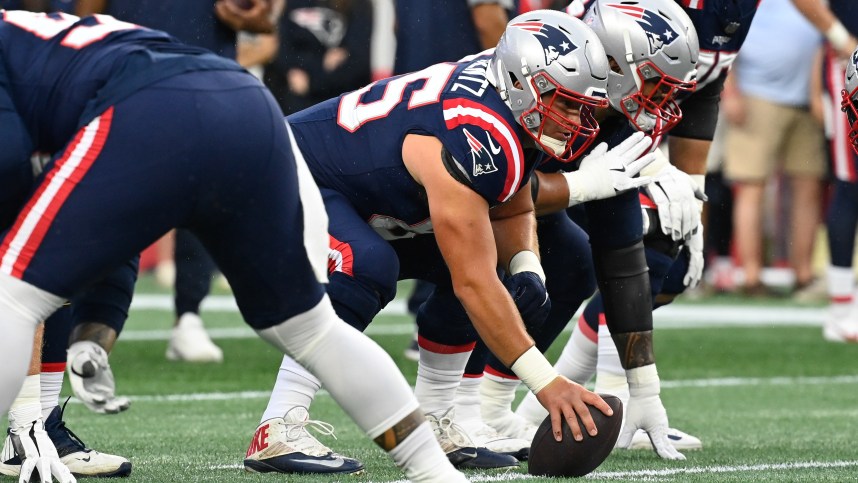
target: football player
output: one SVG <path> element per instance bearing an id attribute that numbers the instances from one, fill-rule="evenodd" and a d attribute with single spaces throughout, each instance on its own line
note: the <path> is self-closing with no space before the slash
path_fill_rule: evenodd
<path id="1" fill-rule="evenodd" d="M 627 358 L 617 362 L 621 372 L 636 382 L 633 403 L 629 405 L 629 428 L 643 427 L 649 432 L 660 455 L 666 458 L 682 458 L 666 437 L 667 419 L 659 397 L 659 385 L 651 339 L 652 324 L 649 280 L 644 250 L 640 203 L 636 191 L 570 209 L 568 214 L 561 210 L 581 203 L 574 191 L 565 189 L 567 179 L 577 176 L 577 172 L 557 173 L 559 166 L 544 165 L 537 171 L 538 189 L 534 190 L 537 212 L 543 214 L 539 219 L 539 239 L 544 254 L 552 305 L 546 321 L 531 329 L 540 349 L 547 349 L 583 301 L 592 294 L 597 282 L 602 292 L 608 294 L 607 323 L 613 328 L 614 342 Z M 604 111 L 602 135 L 609 141 L 635 131 L 644 132 L 657 139 L 676 125 L 682 117 L 676 100 L 694 90 L 698 49 L 697 35 L 687 15 L 670 0 L 644 0 L 619 4 L 606 1 L 594 1 L 584 19 L 596 32 L 605 48 L 612 69 L 609 75 L 608 92 L 611 108 Z M 696 202 L 703 194 L 690 177 L 679 171 L 663 159 L 643 170 L 655 180 L 646 191 L 657 190 L 660 200 L 679 215 L 665 222 L 668 232 L 681 239 L 690 234 L 700 220 Z M 501 433 L 530 440 L 540 420 L 524 421 L 509 410 L 519 381 L 495 358 L 486 367 L 487 376 L 482 379 L 482 409 L 476 412 Z M 471 361 L 468 376 L 459 391 L 471 384 L 484 370 L 479 361 Z M 586 234 L 578 225 L 589 231 L 589 247 Z M 591 168 L 583 164 L 579 171 Z"/>
<path id="2" fill-rule="evenodd" d="M 832 342 L 858 343 L 858 310 L 855 306 L 855 280 L 852 263 L 855 250 L 855 235 L 858 222 L 858 155 L 849 148 L 853 141 L 849 134 L 852 128 L 847 118 L 837 113 L 826 113 L 826 132 L 829 133 L 831 170 L 834 175 L 833 194 L 826 221 L 830 261 L 827 277 L 827 283 L 830 300 L 829 311 L 823 326 L 823 339 Z M 858 36 L 858 4 L 848 0 L 793 0 L 794 5 L 824 34 L 827 40 L 823 61 L 822 84 L 828 102 L 823 105 L 834 106 L 843 100 L 842 92 L 850 93 L 850 89 L 844 85 L 844 75 L 853 61 L 852 53 Z M 848 105 L 843 104 L 848 115 L 850 110 Z"/>
<path id="3" fill-rule="evenodd" d="M 0 352 L 5 356 L 0 371 L 0 411 L 7 411 L 25 379 L 36 327 L 69 299 L 127 261 L 172 228 L 185 225 L 200 237 L 232 285 L 244 319 L 265 339 L 315 373 L 355 422 L 415 481 L 467 481 L 445 458 L 409 387 L 391 359 L 375 343 L 342 322 L 336 314 L 321 282 L 326 281 L 326 217 L 322 199 L 300 154 L 293 153 L 294 140 L 268 90 L 234 62 L 181 43 L 167 35 L 105 16 L 79 18 L 63 14 L 38 14 L 21 11 L 0 11 L 0 113 L 4 114 L 1 134 L 3 146 L 1 166 L 29 163 L 30 152 L 54 153 L 10 229 L 4 231 L 0 243 Z M 22 481 L 30 458 L 41 457 L 40 465 L 54 465 L 49 442 L 34 431 L 21 435 Z"/>
<path id="4" fill-rule="evenodd" d="M 719 99 L 725 76 L 745 38 L 757 7 L 756 0 L 737 2 L 680 2 L 697 31 L 701 47 L 697 90 L 682 100 L 682 120 L 670 133 L 668 140 L 671 163 L 689 174 L 702 191 L 706 159 L 717 119 Z M 646 255 L 655 307 L 668 303 L 688 286 L 694 286 L 699 282 L 703 267 L 702 244 L 702 226 L 677 222 L 673 226 L 691 227 L 690 238 L 676 235 L 675 230 L 665 229 L 672 216 L 668 205 L 655 203 L 643 198 Z M 602 295 L 598 294 L 588 305 L 573 332 L 556 365 L 558 370 L 577 381 L 587 381 L 593 374 L 598 356 L 597 390 L 628 397 L 628 384 L 605 320 Z M 702 447 L 701 440 L 671 427 L 666 435 L 676 449 L 697 449 Z M 653 444 L 642 430 L 631 435 L 627 430 L 620 442 L 623 448 L 654 448 Z M 536 404 L 526 399 L 516 412 L 532 421 L 539 421 L 543 414 Z M 570 13 L 581 14 L 587 10 L 584 4 L 573 2 L 569 8 Z M 666 184 L 659 182 L 654 187 L 665 188 Z"/>
<path id="5" fill-rule="evenodd" d="M 598 131 L 593 109 L 606 105 L 607 59 L 596 36 L 580 21 L 555 11 L 537 11 L 511 20 L 496 50 L 458 63 L 437 64 L 420 71 L 383 80 L 288 117 L 297 144 L 321 189 L 330 217 L 330 296 L 339 315 L 363 330 L 395 294 L 397 279 L 419 278 L 432 282 L 437 286 L 417 315 L 421 348 L 416 394 L 450 460 L 461 465 L 476 457 L 477 450 L 453 421 L 452 402 L 478 332 L 491 350 L 520 377 L 552 415 L 555 436 L 559 437 L 559 418 L 579 415 L 586 428 L 571 424 L 574 435 L 593 430 L 587 404 L 605 410 L 600 398 L 554 373 L 525 330 L 514 301 L 495 271 L 499 265 L 514 279 L 512 285 L 533 291 L 541 304 L 545 302 L 544 276 L 537 252 L 534 215 L 529 183 L 531 171 L 547 157 L 560 162 L 572 161 L 589 147 Z M 268 441 L 266 446 L 251 444 L 244 467 L 258 471 L 301 471 L 288 461 L 289 444 L 280 430 L 282 415 L 297 409 L 304 415 L 321 384 L 286 358 L 254 441 Z M 601 149 L 585 161 L 589 167 L 573 183 L 582 201 L 615 194 L 646 182 L 633 176 L 653 158 L 649 155 L 638 158 L 651 144 L 644 136 L 633 136 L 611 152 Z"/>

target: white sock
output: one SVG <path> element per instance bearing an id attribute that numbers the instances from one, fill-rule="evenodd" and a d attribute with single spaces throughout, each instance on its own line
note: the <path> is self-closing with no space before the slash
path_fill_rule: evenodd
<path id="1" fill-rule="evenodd" d="M 272 327 L 257 331 L 263 338 L 294 358 L 300 364 L 316 376 L 343 409 L 370 438 L 377 437 L 401 421 L 419 407 L 413 393 L 396 365 L 387 353 L 372 340 L 337 317 L 329 298 L 325 295 L 316 307 Z"/>
<path id="2" fill-rule="evenodd" d="M 59 372 L 51 371 L 45 371 L 44 363 L 40 377 L 40 397 L 42 417 L 46 420 L 55 407 L 59 406 L 59 398 L 62 388 L 65 370 L 65 364 L 61 363 L 62 368 Z"/>
<path id="3" fill-rule="evenodd" d="M 573 329 L 571 336 L 554 366 L 558 372 L 573 381 L 583 385 L 591 379 L 596 370 L 598 347 L 598 336 L 589 326 L 582 315 Z"/>
<path id="4" fill-rule="evenodd" d="M 480 388 L 483 377 L 467 377 L 462 379 L 455 396 L 456 420 L 462 422 L 472 420 L 482 421 L 481 412 Z"/>
<path id="5" fill-rule="evenodd" d="M 31 358 L 36 327 L 62 304 L 62 299 L 4 273 L 0 273 L 0 325 L 3 329 L 3 335 L 0 339 L 0 351 L 3 361 L 0 367 L 0 414 L 6 413 L 10 408 L 24 381 Z"/>
<path id="6" fill-rule="evenodd" d="M 457 389 L 462 379 L 467 362 L 474 347 L 473 343 L 461 346 L 448 346 L 429 341 L 422 337 L 419 337 L 420 350 L 416 383 L 414 393 L 422 408 L 425 413 L 433 413 L 446 412 L 453 404 Z"/>
<path id="7" fill-rule="evenodd" d="M 620 398 L 624 405 L 628 404 L 629 396 L 629 392 L 625 369 L 623 369 L 616 346 L 606 325 L 600 325 L 598 349 L 598 362 L 595 386 L 594 392 L 602 394 L 611 394 Z"/>
<path id="8" fill-rule="evenodd" d="M 453 467 L 437 442 L 428 422 L 420 425 L 406 438 L 388 453 L 398 467 L 402 469 L 408 479 L 413 482 L 458 482 L 467 481 L 462 474 Z"/>
<path id="9" fill-rule="evenodd" d="M 309 409 L 315 395 L 321 387 L 320 381 L 289 356 L 284 356 L 280 366 L 275 384 L 267 406 L 262 416 L 261 422 L 274 418 L 281 418 L 290 410 L 295 407 L 301 407 Z"/>
<path id="10" fill-rule="evenodd" d="M 495 374 L 485 373 L 480 387 L 481 405 L 481 411 L 482 417 L 486 420 L 498 419 L 510 413 L 517 389 L 520 383 L 520 379 L 506 378 Z"/>
<path id="11" fill-rule="evenodd" d="M 40 414 L 39 391 L 40 393 L 40 374 L 26 376 L 20 390 L 16 396 L 11 406 L 9 413 L 9 423 L 10 427 L 21 426 L 27 425 L 39 418 Z"/>
<path id="12" fill-rule="evenodd" d="M 845 312 L 837 315 L 846 316 L 853 301 L 855 287 L 852 267 L 841 267 L 830 265 L 827 271 L 827 284 L 832 310 Z"/>

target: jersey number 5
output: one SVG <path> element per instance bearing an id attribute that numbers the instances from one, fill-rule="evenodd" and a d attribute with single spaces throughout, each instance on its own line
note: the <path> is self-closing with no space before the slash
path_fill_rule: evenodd
<path id="1" fill-rule="evenodd" d="M 46 40 L 51 39 L 81 19 L 75 16 L 62 13 L 52 14 L 36 13 L 24 11 L 7 11 L 3 13 L 4 21 L 20 28 Z M 61 41 L 61 45 L 75 49 L 81 49 L 102 39 L 110 33 L 122 30 L 138 28 L 135 24 L 120 21 L 110 16 L 104 15 L 94 15 L 99 24 L 94 25 L 80 25 L 68 31 Z"/>
<path id="2" fill-rule="evenodd" d="M 412 90 L 408 105 L 409 109 L 438 102 L 441 94 L 456 67 L 456 64 L 436 64 L 423 70 L 400 76 L 375 82 L 343 96 L 340 101 L 337 118 L 339 125 L 350 132 L 354 132 L 367 122 L 387 116 L 403 99 L 404 92 L 407 86 L 421 80 L 426 80 L 422 88 Z M 366 103 L 361 103 L 361 98 L 371 89 L 381 83 L 385 83 L 383 93 L 380 99 Z"/>

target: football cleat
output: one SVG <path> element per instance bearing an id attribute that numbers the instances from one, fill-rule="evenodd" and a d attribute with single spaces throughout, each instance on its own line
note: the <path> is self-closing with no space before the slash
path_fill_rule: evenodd
<path id="1" fill-rule="evenodd" d="M 823 339 L 829 342 L 844 343 L 858 343 L 858 322 L 853 314 L 841 318 L 835 317 L 830 312 L 823 324 Z"/>
<path id="2" fill-rule="evenodd" d="M 531 442 L 527 440 L 508 437 L 501 434 L 480 419 L 462 421 L 460 425 L 471 438 L 478 449 L 485 448 L 493 452 L 511 456 L 520 461 L 526 461 L 528 456 Z"/>
<path id="3" fill-rule="evenodd" d="M 477 449 L 465 431 L 457 424 L 453 422 L 455 408 L 451 408 L 442 414 L 431 413 L 427 413 L 426 417 L 429 422 L 435 436 L 449 460 L 454 466 L 459 467 L 461 464 L 478 456 Z"/>
<path id="4" fill-rule="evenodd" d="M 669 428 L 667 437 L 677 451 L 696 450 L 700 450 L 703 446 L 700 439 L 674 428 Z M 633 436 L 629 447 L 624 449 L 636 450 L 639 449 L 653 450 L 653 446 L 646 432 L 642 429 L 638 429 Z"/>
<path id="5" fill-rule="evenodd" d="M 359 461 L 339 455 L 324 445 L 308 432 L 307 428 L 312 427 L 321 434 L 329 435 L 335 438 L 333 426 L 328 423 L 309 419 L 307 408 L 295 407 L 287 412 L 283 418 L 273 418 L 263 422 L 259 425 L 248 449 L 244 463 L 245 470 L 249 472 L 267 473 L 338 474 L 350 474 L 362 472 L 365 466 Z"/>
<path id="6" fill-rule="evenodd" d="M 483 470 L 494 469 L 517 468 L 520 466 L 519 461 L 514 457 L 510 455 L 492 451 L 484 447 L 476 447 L 477 457 L 467 460 L 456 466 L 460 469 L 468 469 Z"/>
<path id="7" fill-rule="evenodd" d="M 84 443 L 70 430 L 66 427 L 63 418 L 63 410 L 57 405 L 45 421 L 45 430 L 55 447 L 62 463 L 66 465 L 75 477 L 126 477 L 130 475 L 132 468 L 131 462 L 123 457 L 99 452 L 86 447 Z M 21 458 L 16 453 L 9 436 L 7 436 L 0 458 L 0 474 L 11 476 L 20 476 Z"/>
<path id="8" fill-rule="evenodd" d="M 538 428 L 538 426 L 530 422 L 523 417 L 515 413 L 508 409 L 501 411 L 492 411 L 489 416 L 486 416 L 485 405 L 483 407 L 483 414 L 485 422 L 499 433 L 507 437 L 529 441 L 532 441 Z"/>
<path id="9" fill-rule="evenodd" d="M 212 342 L 204 327 L 202 319 L 196 313 L 186 312 L 179 319 L 177 325 L 173 328 L 166 353 L 166 359 L 173 361 L 181 361 L 203 363 L 211 362 L 216 363 L 222 362 L 223 358 L 222 350 Z"/>

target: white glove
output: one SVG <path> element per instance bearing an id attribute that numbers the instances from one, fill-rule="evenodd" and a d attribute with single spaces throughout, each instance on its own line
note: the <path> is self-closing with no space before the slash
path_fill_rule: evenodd
<path id="1" fill-rule="evenodd" d="M 684 460 L 685 456 L 675 449 L 668 437 L 668 420 L 666 411 L 660 399 L 660 384 L 655 366 L 655 364 L 631 369 L 626 371 L 629 384 L 630 399 L 626 408 L 625 421 L 616 446 L 623 448 L 628 448 L 637 429 L 643 429 L 648 435 L 657 454 L 663 459 L 676 460 Z"/>
<path id="2" fill-rule="evenodd" d="M 16 453 L 22 461 L 20 472 L 19 483 L 26 483 L 31 481 L 34 470 L 38 471 L 41 483 L 51 483 L 53 477 L 60 483 L 75 483 L 76 480 L 67 467 L 61 462 L 55 447 L 45 431 L 40 412 L 40 407 L 37 407 L 38 411 L 35 421 L 27 422 L 16 421 L 10 429 L 9 437 Z"/>
<path id="3" fill-rule="evenodd" d="M 654 181 L 643 189 L 657 206 L 662 232 L 676 241 L 689 239 L 693 231 L 700 225 L 700 214 L 702 210 L 702 201 L 706 201 L 707 197 L 692 177 L 668 163 L 664 163 L 662 167 L 658 172 L 653 174 L 646 172 L 645 175 L 652 176 Z"/>
<path id="4" fill-rule="evenodd" d="M 684 285 L 690 288 L 696 287 L 702 279 L 704 264 L 703 247 L 704 243 L 703 236 L 703 225 L 701 223 L 691 237 L 689 241 L 685 244 L 685 248 L 689 253 L 689 266 L 683 280 Z"/>
<path id="5" fill-rule="evenodd" d="M 637 132 L 609 151 L 606 143 L 601 143 L 583 159 L 577 171 L 564 173 L 569 189 L 569 207 L 585 202 L 613 197 L 619 193 L 646 185 L 651 179 L 645 176 L 635 178 L 643 169 L 655 160 L 655 155 L 651 153 L 643 155 L 650 147 L 652 140 L 641 132 Z"/>
<path id="6" fill-rule="evenodd" d="M 119 413 L 129 408 L 130 402 L 127 397 L 116 397 L 114 377 L 108 361 L 108 355 L 104 349 L 96 343 L 91 341 L 80 341 L 71 345 L 68 350 L 68 368 L 69 378 L 74 394 L 91 410 L 97 413 Z"/>

